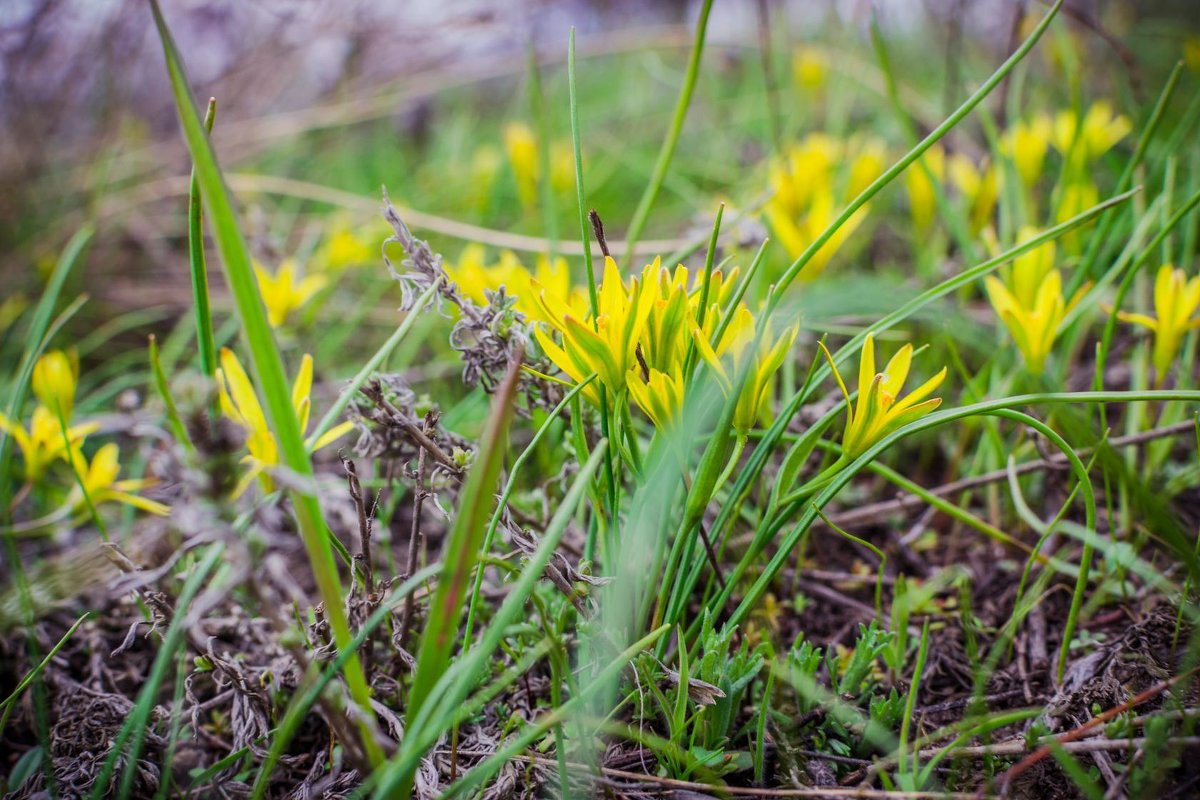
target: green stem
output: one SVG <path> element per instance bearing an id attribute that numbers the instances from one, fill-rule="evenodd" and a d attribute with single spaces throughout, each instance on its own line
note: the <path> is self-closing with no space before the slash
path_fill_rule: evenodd
<path id="1" fill-rule="evenodd" d="M 700 63 L 704 48 L 707 26 L 713 0 L 705 0 L 700 12 L 693 46 L 689 60 L 683 86 L 677 101 L 671 123 L 652 171 L 651 179 L 642 196 L 631 220 L 626 238 L 625 265 L 627 272 L 633 267 L 637 242 L 643 232 L 651 209 L 665 179 L 683 126 L 698 77 Z"/>

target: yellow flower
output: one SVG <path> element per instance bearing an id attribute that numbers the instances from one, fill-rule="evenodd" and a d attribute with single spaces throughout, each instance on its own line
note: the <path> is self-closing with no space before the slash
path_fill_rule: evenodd
<path id="1" fill-rule="evenodd" d="M 654 301 L 653 291 L 646 291 L 638 277 L 631 278 L 628 288 L 624 285 L 615 261 L 606 256 L 604 272 L 598 295 L 598 315 L 594 321 L 581 314 L 564 299 L 551 294 L 537 280 L 532 281 L 548 325 L 562 335 L 563 344 L 559 347 L 550 333 L 539 326 L 535 329 L 535 335 L 544 352 L 553 363 L 576 382 L 581 381 L 594 372 L 611 396 L 619 397 L 624 393 L 629 372 L 637 362 L 637 347 Z M 599 403 L 599 394 L 591 383 L 583 392 L 594 403 Z"/>
<path id="2" fill-rule="evenodd" d="M 1188 67 L 1192 72 L 1200 74 L 1200 36 L 1193 35 L 1186 38 L 1182 46 L 1183 59 Z"/>
<path id="3" fill-rule="evenodd" d="M 261 475 L 264 489 L 269 492 L 273 484 L 264 470 L 279 464 L 278 444 L 268 424 L 254 387 L 235 354 L 227 348 L 222 348 L 220 355 L 221 366 L 217 372 L 220 406 L 225 416 L 243 428 L 247 432 L 246 444 L 249 455 L 242 460 L 252 467 L 234 491 L 234 498 L 241 495 L 255 476 Z M 313 360 L 307 353 L 303 358 L 292 388 L 292 403 L 302 434 L 307 429 L 311 406 L 310 398 L 313 374 Z M 309 453 L 315 452 L 336 440 L 353 428 L 353 424 L 347 421 L 335 426 L 316 440 L 310 439 L 305 443 Z"/>
<path id="4" fill-rule="evenodd" d="M 1081 121 L 1074 110 L 1067 109 L 1059 112 L 1054 119 L 1053 145 L 1077 167 L 1081 167 L 1102 155 L 1132 131 L 1132 124 L 1128 117 L 1115 113 L 1111 103 L 1105 100 L 1099 100 L 1090 107 Z"/>
<path id="5" fill-rule="evenodd" d="M 1054 268 L 1056 252 L 1055 242 L 1051 240 L 1019 256 L 1013 260 L 1009 282 L 1014 297 L 1021 307 L 1031 308 L 1036 305 L 1038 291 L 1048 273 Z M 1031 226 L 1022 226 L 1017 237 L 1019 241 L 1027 241 L 1035 237 L 1039 232 Z"/>
<path id="6" fill-rule="evenodd" d="M 977 232 L 986 227 L 990 221 L 995 208 L 998 196 L 998 181 L 994 165 L 978 166 L 962 153 L 955 153 L 948 159 L 947 170 L 951 182 L 957 187 L 967 211 L 972 231 Z"/>
<path id="7" fill-rule="evenodd" d="M 1062 223 L 1080 214 L 1099 203 L 1099 190 L 1093 181 L 1085 174 L 1081 174 L 1061 187 L 1055 214 L 1055 223 Z M 1073 252 L 1078 250 L 1082 241 L 1082 230 L 1076 227 L 1060 237 L 1067 250 Z"/>
<path id="8" fill-rule="evenodd" d="M 799 328 L 797 323 L 782 331 L 772 342 L 764 336 L 754 354 L 752 363 L 736 405 L 732 423 L 736 432 L 743 437 L 758 423 L 767 419 L 775 376 L 795 341 Z M 737 312 L 742 316 L 741 325 L 746 334 L 737 336 L 738 342 L 724 347 L 732 352 L 732 368 L 727 370 L 718 350 L 714 350 L 707 337 L 696 328 L 693 332 L 693 338 L 702 357 L 713 369 L 722 388 L 728 393 L 733 390 L 732 381 L 737 374 L 749 339 L 753 337 L 754 319 L 744 307 Z"/>
<path id="9" fill-rule="evenodd" d="M 843 438 L 843 449 L 848 457 L 853 458 L 861 454 L 886 435 L 936 409 L 942 403 L 940 398 L 925 400 L 944 380 L 948 370 L 944 367 L 935 375 L 901 400 L 900 393 L 911 367 L 913 348 L 911 344 L 904 345 L 891 359 L 882 372 L 876 372 L 873 336 L 868 335 L 864 341 L 860 361 L 857 404 L 851 410 L 849 392 L 831 356 L 822 343 L 822 349 L 832 368 L 840 389 L 847 401 L 847 418 Z"/>
<path id="10" fill-rule="evenodd" d="M 92 422 L 68 427 L 65 441 L 59 416 L 44 406 L 40 405 L 34 408 L 28 432 L 19 424 L 0 413 L 0 429 L 13 438 L 22 453 L 26 481 L 36 482 L 43 477 L 48 467 L 57 459 L 66 457 L 68 441 L 72 451 L 77 451 L 86 437 L 98 429 L 100 424 Z"/>
<path id="11" fill-rule="evenodd" d="M 823 54 L 817 50 L 807 47 L 799 47 L 793 52 L 792 67 L 793 79 L 797 87 L 808 92 L 816 92 L 823 88 L 827 78 L 828 65 Z"/>
<path id="12" fill-rule="evenodd" d="M 291 313 L 305 304 L 318 292 L 326 286 L 327 279 L 321 275 L 298 276 L 295 260 L 285 259 L 274 276 L 264 267 L 256 262 L 254 266 L 263 300 L 268 312 L 268 318 L 272 327 L 278 327 L 284 324 Z"/>
<path id="13" fill-rule="evenodd" d="M 532 129 L 524 123 L 515 122 L 506 125 L 503 131 L 504 144 L 517 188 L 519 201 L 527 209 L 534 207 L 537 197 L 537 185 L 539 176 L 538 151 L 537 139 Z"/>
<path id="14" fill-rule="evenodd" d="M 683 405 L 685 380 L 682 375 L 681 365 L 677 365 L 669 372 L 664 372 L 654 368 L 649 369 L 649 380 L 643 380 L 637 370 L 632 370 L 628 382 L 630 393 L 638 407 L 647 415 L 658 429 L 670 429 Z"/>
<path id="15" fill-rule="evenodd" d="M 550 323 L 545 317 L 543 308 L 536 300 L 536 292 L 533 281 L 556 297 L 563 298 L 582 318 L 588 307 L 587 293 L 583 287 L 572 285 L 569 266 L 563 256 L 556 257 L 552 262 L 544 253 L 538 256 L 537 265 L 532 274 L 512 251 L 505 250 L 500 253 L 498 261 L 489 264 L 482 244 L 470 243 L 462 250 L 457 262 L 444 262 L 444 268 L 464 296 L 481 306 L 488 303 L 486 291 L 495 292 L 504 287 L 508 295 L 517 299 L 513 307 L 531 321 Z"/>
<path id="16" fill-rule="evenodd" d="M 1054 131 L 1054 123 L 1048 115 L 1040 114 L 1029 120 L 1019 120 L 1009 128 L 1002 141 L 1003 151 L 1013 162 L 1023 182 L 1027 185 L 1034 185 L 1042 173 L 1044 162 Z"/>
<path id="17" fill-rule="evenodd" d="M 373 264 L 381 260 L 380 251 L 380 243 L 384 237 L 367 235 L 354 227 L 347 216 L 338 215 L 331 221 L 328 233 L 314 260 L 324 269 L 337 271 L 350 267 Z"/>
<path id="18" fill-rule="evenodd" d="M 1181 346 L 1184 335 L 1189 331 L 1200 327 L 1200 275 L 1188 280 L 1183 270 L 1174 268 L 1170 265 L 1162 265 L 1157 272 L 1154 289 L 1155 317 L 1137 313 L 1119 312 L 1118 318 L 1126 322 L 1144 326 L 1154 332 L 1153 363 L 1155 367 L 1157 384 L 1162 385 Z"/>
<path id="19" fill-rule="evenodd" d="M 886 147 L 882 141 L 874 138 L 868 138 L 860 143 L 857 152 L 851 163 L 849 178 L 846 190 L 846 198 L 851 199 L 856 197 L 881 175 L 886 167 Z"/>
<path id="20" fill-rule="evenodd" d="M 1020 350 L 1028 368 L 1034 374 L 1041 374 L 1063 319 L 1082 297 L 1085 289 L 1081 288 L 1068 302 L 1063 298 L 1061 273 L 1056 269 L 1051 269 L 1042 278 L 1031 302 L 1023 302 L 1001 280 L 989 275 L 985 283 L 990 302 Z M 1024 286 L 1021 292 L 1028 292 Z"/>
<path id="21" fill-rule="evenodd" d="M 156 484 L 155 479 L 135 479 L 117 480 L 120 468 L 118 444 L 110 443 L 100 447 L 89 464 L 80 452 L 72 458 L 80 481 L 94 507 L 107 502 L 120 502 L 156 515 L 167 515 L 171 509 L 164 504 L 132 493 Z M 77 485 L 68 497 L 68 504 L 77 512 L 86 510 L 86 499 Z"/>
<path id="22" fill-rule="evenodd" d="M 936 187 L 942 184 L 945 174 L 945 155 L 941 147 L 935 144 L 904 172 L 906 187 L 909 198 L 911 215 L 915 228 L 922 233 L 928 230 L 934 219 L 937 208 Z"/>
<path id="23" fill-rule="evenodd" d="M 788 215 L 777 205 L 769 202 L 765 210 L 772 229 L 790 257 L 794 259 L 799 257 L 824 231 L 836 218 L 841 209 L 836 203 L 833 193 L 827 187 L 819 189 L 813 194 L 806 214 L 798 219 Z M 866 218 L 869 207 L 863 206 L 850 217 L 812 257 L 799 276 L 802 281 L 813 280 L 822 273 L 834 255 L 856 231 Z"/>
<path id="24" fill-rule="evenodd" d="M 72 415 L 79 369 L 77 357 L 60 350 L 53 350 L 45 353 L 35 364 L 32 376 L 32 388 L 41 403 L 57 414 L 61 413 L 64 420 L 69 420 Z"/>
<path id="25" fill-rule="evenodd" d="M 574 151 L 571 142 L 567 141 L 554 142 L 550 149 L 550 183 L 554 191 L 561 194 L 574 188 L 575 172 Z"/>

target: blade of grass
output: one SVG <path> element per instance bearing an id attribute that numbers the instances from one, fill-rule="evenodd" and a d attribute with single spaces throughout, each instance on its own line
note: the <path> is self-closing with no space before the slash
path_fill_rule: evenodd
<path id="1" fill-rule="evenodd" d="M 178 443 L 194 454 L 195 448 L 180 417 L 177 407 L 171 394 L 167 379 L 162 366 L 157 341 L 157 337 L 151 334 L 148 340 L 149 360 L 155 387 L 164 405 L 167 422 Z"/>
<path id="2" fill-rule="evenodd" d="M 485 429 L 480 439 L 481 445 L 459 498 L 459 507 L 443 550 L 444 571 L 431 601 L 425 627 L 418 646 L 415 674 L 409 693 L 406 714 L 409 721 L 416 718 L 437 681 L 446 671 L 464 611 L 468 584 L 479 557 L 480 546 L 494 499 L 494 492 L 507 444 L 508 429 L 513 413 L 513 403 L 523 355 L 517 353 L 493 399 Z M 397 796 L 409 797 L 412 789 L 412 776 L 407 774 L 398 784 Z"/>
<path id="3" fill-rule="evenodd" d="M 650 212 L 665 179 L 679 139 L 698 77 L 700 63 L 704 48 L 708 21 L 713 1 L 704 0 L 697 24 L 695 37 L 683 83 L 669 128 L 652 171 L 650 180 L 638 204 L 631 220 L 626 238 L 625 265 L 626 271 L 632 270 L 634 261 L 636 244 L 643 231 Z"/>
<path id="4" fill-rule="evenodd" d="M 233 294 L 244 337 L 250 351 L 252 367 L 266 401 L 267 416 L 278 443 L 283 464 L 302 478 L 313 476 L 311 460 L 291 400 L 290 386 L 268 322 L 249 254 L 224 179 L 193 99 L 182 61 L 156 0 L 149 2 L 163 50 L 175 103 L 218 246 L 226 278 Z M 317 496 L 297 487 L 289 491 L 300 532 L 336 645 L 341 649 L 352 637 L 344 608 L 342 589 L 330 542 L 332 534 L 326 527 Z M 367 682 L 358 658 L 350 658 L 344 671 L 351 696 L 362 712 L 359 721 L 365 751 L 371 763 L 381 763 L 383 754 L 374 734 Z"/>
<path id="5" fill-rule="evenodd" d="M 189 258 L 197 339 L 201 369 L 207 377 L 214 377 L 217 367 L 215 340 L 212 323 L 204 243 L 201 193 L 195 167 L 194 166 L 189 181 L 188 238 Z M 203 123 L 206 135 L 211 133 L 216 113 L 216 99 L 210 97 Z"/>
<path id="6" fill-rule="evenodd" d="M 488 660 L 500 645 L 508 629 L 517 619 L 555 551 L 600 465 L 607 442 L 601 439 L 577 476 L 555 513 L 538 547 L 481 637 L 479 643 L 440 675 L 420 713 L 409 711 L 406 722 L 411 733 L 401 744 L 399 751 L 380 776 L 376 792 L 390 798 L 394 788 L 411 782 L 420 760 L 445 732 L 457 722 L 459 711 L 487 666 Z"/>

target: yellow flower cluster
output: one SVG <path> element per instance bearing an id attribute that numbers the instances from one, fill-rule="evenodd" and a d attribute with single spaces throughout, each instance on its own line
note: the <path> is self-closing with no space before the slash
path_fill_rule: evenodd
<path id="1" fill-rule="evenodd" d="M 580 315 L 587 308 L 588 300 L 586 292 L 582 287 L 572 285 L 569 266 L 564 258 L 558 256 L 552 261 L 544 254 L 539 256 L 534 270 L 530 271 L 515 253 L 503 249 L 495 261 L 488 261 L 486 249 L 478 243 L 471 243 L 464 247 L 456 261 L 444 261 L 443 266 L 449 278 L 454 281 L 462 295 L 482 306 L 488 303 L 487 292 L 497 292 L 502 286 L 515 301 L 514 308 L 529 320 L 547 322 L 541 305 L 536 300 L 537 289 L 531 284 L 534 280 L 557 296 L 568 298 L 568 304 Z"/>
<path id="2" fill-rule="evenodd" d="M 262 264 L 255 262 L 254 266 L 260 290 L 268 315 L 268 321 L 272 327 L 279 327 L 285 324 L 292 313 L 301 308 L 328 284 L 327 277 L 317 274 L 301 276 L 295 260 L 291 258 L 284 259 L 276 273 L 272 274 Z"/>
<path id="3" fill-rule="evenodd" d="M 822 133 L 814 133 L 790 147 L 784 159 L 771 165 L 769 179 L 773 193 L 765 208 L 765 214 L 772 230 L 791 258 L 797 258 L 833 222 L 840 210 L 884 171 L 886 153 L 883 143 L 875 138 L 853 138 L 844 142 Z M 822 272 L 834 254 L 859 227 L 867 215 L 867 207 L 863 207 L 850 218 L 814 256 L 801 275 L 802 279 L 813 279 Z"/>
<path id="4" fill-rule="evenodd" d="M 151 513 L 166 514 L 170 509 L 165 505 L 132 493 L 155 484 L 153 479 L 118 480 L 120 467 L 118 444 L 110 443 L 102 446 L 90 462 L 83 452 L 83 441 L 100 427 L 94 422 L 71 425 L 77 389 L 79 369 L 76 357 L 61 350 L 46 352 L 35 364 L 31 380 L 33 391 L 39 402 L 32 413 L 28 428 L 0 413 L 0 430 L 11 436 L 22 454 L 25 480 L 31 486 L 42 481 L 50 467 L 60 459 L 70 464 L 76 474 L 76 482 L 67 497 L 65 507 L 72 512 L 84 511 L 88 499 L 94 507 L 106 502 L 121 502 Z"/>
<path id="5" fill-rule="evenodd" d="M 755 333 L 756 319 L 744 304 L 729 308 L 736 271 L 727 276 L 717 269 L 706 286 L 702 279 L 694 281 L 686 267 L 668 270 L 657 260 L 624 282 L 614 260 L 607 257 L 598 296 L 598 314 L 582 313 L 534 280 L 549 329 L 536 328 L 535 337 L 552 362 L 577 383 L 595 372 L 599 386 L 589 385 L 583 392 L 596 405 L 603 390 L 615 402 L 623 402 L 627 394 L 659 428 L 670 428 L 682 407 L 689 380 L 689 352 L 693 349 L 711 368 L 725 392 L 732 392 L 731 374 L 737 374 L 746 357 L 753 359 L 735 411 L 734 427 L 742 436 L 766 415 L 773 379 L 799 331 L 794 325 L 769 341 Z M 561 335 L 561 346 L 555 339 L 553 333 Z M 750 353 L 755 340 L 761 343 Z"/>
<path id="6" fill-rule="evenodd" d="M 909 199 L 911 218 L 918 233 L 925 233 L 936 217 L 938 188 L 948 182 L 954 188 L 969 220 L 972 232 L 977 233 L 988 225 L 995 208 L 1000 187 L 995 164 L 978 164 L 965 154 L 957 152 L 947 156 L 940 145 L 935 144 L 913 165 L 904 174 Z"/>

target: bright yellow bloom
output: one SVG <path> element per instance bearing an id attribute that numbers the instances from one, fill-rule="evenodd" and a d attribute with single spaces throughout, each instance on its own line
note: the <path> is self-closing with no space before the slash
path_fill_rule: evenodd
<path id="1" fill-rule="evenodd" d="M 937 199 L 936 188 L 943 183 L 945 175 L 945 155 L 940 145 L 935 144 L 928 149 L 917 162 L 912 165 L 903 173 L 910 204 L 910 211 L 913 222 L 919 233 L 926 232 L 934 220 L 937 208 Z"/>
<path id="2" fill-rule="evenodd" d="M 676 365 L 669 373 L 650 367 L 648 380 L 643 380 L 636 370 L 632 371 L 627 384 L 632 398 L 639 407 L 659 429 L 670 429 L 683 405 L 685 380 L 682 375 L 682 365 Z"/>
<path id="3" fill-rule="evenodd" d="M 1021 352 L 1028 368 L 1034 374 L 1041 374 L 1048 356 L 1063 320 L 1083 296 L 1085 288 L 1081 288 L 1069 301 L 1063 298 L 1061 273 L 1056 269 L 1051 269 L 1042 278 L 1031 303 L 1021 301 L 1008 286 L 994 276 L 987 276 L 985 283 L 990 302 Z M 1028 292 L 1024 286 L 1021 292 Z"/>
<path id="4" fill-rule="evenodd" d="M 900 393 L 910 370 L 913 352 L 912 344 L 905 344 L 891 359 L 882 372 L 876 372 L 873 336 L 868 335 L 864 341 L 860 361 L 857 402 L 851 410 L 849 392 L 829 352 L 821 345 L 847 403 L 847 418 L 843 438 L 843 449 L 848 457 L 853 458 L 861 454 L 886 435 L 936 409 L 942 403 L 940 398 L 925 400 L 945 379 L 948 370 L 944 368 L 901 400 Z"/>
<path id="5" fill-rule="evenodd" d="M 235 354 L 227 348 L 222 348 L 220 355 L 221 366 L 217 373 L 220 406 L 225 416 L 243 428 L 247 432 L 246 444 L 249 455 L 242 460 L 252 468 L 235 489 L 234 498 L 241 495 L 255 476 L 261 475 L 264 489 L 269 492 L 273 484 L 264 470 L 279 465 L 278 443 L 268 424 L 254 387 Z M 306 354 L 293 384 L 291 400 L 302 433 L 306 431 L 311 409 L 311 390 L 313 374 L 313 362 L 311 356 Z M 353 424 L 347 421 L 335 426 L 315 441 L 311 438 L 305 442 L 309 454 L 319 450 L 342 436 L 353 428 Z"/>
<path id="6" fill-rule="evenodd" d="M 744 436 L 760 421 L 766 421 L 775 376 L 795 341 L 799 328 L 797 323 L 782 331 L 772 342 L 764 336 L 753 356 L 753 362 L 737 402 L 732 423 L 739 436 Z M 739 337 L 740 343 L 726 347 L 732 351 L 732 365 L 728 370 L 719 353 L 699 330 L 694 330 L 693 337 L 701 356 L 712 368 L 725 393 L 733 390 L 732 381 L 738 373 L 748 342 L 745 336 Z M 749 311 L 744 309 L 743 326 L 748 323 L 752 328 L 754 323 Z M 747 330 L 748 336 L 753 337 L 753 330 Z"/>
<path id="7" fill-rule="evenodd" d="M 1118 317 L 1123 321 L 1143 326 L 1154 332 L 1153 362 L 1156 372 L 1156 383 L 1161 385 L 1181 347 L 1184 335 L 1189 331 L 1200 327 L 1200 276 L 1195 276 L 1189 280 L 1183 270 L 1174 268 L 1170 265 L 1162 265 L 1157 272 L 1154 289 L 1155 317 L 1137 313 L 1119 312 Z"/>
<path id="8" fill-rule="evenodd" d="M 560 141 L 552 144 L 550 150 L 550 185 L 554 191 L 561 194 L 575 188 L 575 170 L 574 151 L 572 143 L 568 141 Z"/>
<path id="9" fill-rule="evenodd" d="M 540 172 L 539 168 L 537 139 L 532 129 L 524 123 L 515 122 L 506 125 L 503 131 L 504 144 L 517 188 L 519 201 L 527 209 L 534 207 L 537 197 L 537 186 Z"/>
<path id="10" fill-rule="evenodd" d="M 848 199 L 856 197 L 880 176 L 886 170 L 886 147 L 882 141 L 874 138 L 870 138 L 863 141 L 851 163 L 850 172 L 845 194 Z"/>
<path id="11" fill-rule="evenodd" d="M 807 92 L 816 92 L 823 88 L 827 79 L 828 65 L 824 56 L 820 51 L 807 47 L 799 47 L 794 51 L 792 61 L 792 71 L 793 79 L 797 87 Z"/>
<path id="12" fill-rule="evenodd" d="M 339 271 L 345 268 L 373 264 L 382 260 L 380 244 L 385 236 L 368 235 L 361 229 L 356 229 L 347 216 L 338 215 L 332 221 L 324 241 L 316 254 L 314 261 L 324 269 Z"/>
<path id="13" fill-rule="evenodd" d="M 1054 119 L 1053 143 L 1056 149 L 1080 168 L 1102 155 L 1132 131 L 1132 124 L 1128 117 L 1115 113 L 1111 103 L 1105 100 L 1099 100 L 1090 107 L 1081 121 L 1075 110 L 1067 109 L 1059 112 Z"/>
<path id="14" fill-rule="evenodd" d="M 318 292 L 326 286 L 328 280 L 322 275 L 298 276 L 295 260 L 289 258 L 284 260 L 276 274 L 272 275 L 266 268 L 256 262 L 254 266 L 263 300 L 268 313 L 268 319 L 272 327 L 278 327 L 284 324 L 291 313 L 305 304 Z"/>
<path id="15" fill-rule="evenodd" d="M 787 215 L 778 204 L 769 202 L 765 210 L 771 228 L 789 256 L 794 259 L 799 257 L 825 230 L 836 218 L 842 207 L 836 203 L 833 193 L 827 189 L 819 189 L 812 196 L 806 213 L 800 218 Z M 813 256 L 800 274 L 800 280 L 812 280 L 819 276 L 839 249 L 857 230 L 868 214 L 868 206 L 863 206 L 850 217 Z"/>
<path id="16" fill-rule="evenodd" d="M 1033 185 L 1041 175 L 1045 159 L 1054 131 L 1054 123 L 1048 115 L 1040 114 L 1029 120 L 1020 120 L 1013 124 L 1004 135 L 1002 142 L 1003 151 L 1013 162 L 1023 182 L 1027 185 Z"/>
<path id="17" fill-rule="evenodd" d="M 508 295 L 515 298 L 514 308 L 531 321 L 550 323 L 536 297 L 538 291 L 533 282 L 550 291 L 553 296 L 564 299 L 582 318 L 588 307 L 588 297 L 584 287 L 572 285 L 569 266 L 561 255 L 552 261 L 544 254 L 538 255 L 536 269 L 531 273 L 512 251 L 501 251 L 497 262 L 488 263 L 484 247 L 477 243 L 470 243 L 462 250 L 457 261 L 443 263 L 445 270 L 464 296 L 481 306 L 488 303 L 487 292 L 495 292 L 504 287 Z"/>
<path id="18" fill-rule="evenodd" d="M 108 443 L 98 450 L 89 464 L 80 452 L 72 459 L 79 478 L 87 494 L 87 500 L 77 484 L 68 497 L 68 505 L 77 512 L 85 510 L 88 499 L 95 507 L 107 502 L 120 502 L 156 515 L 167 515 L 171 509 L 163 503 L 139 496 L 133 493 L 156 484 L 155 479 L 135 479 L 117 480 L 120 468 L 118 444 Z"/>
<path id="19" fill-rule="evenodd" d="M 593 320 L 568 304 L 565 299 L 551 294 L 537 281 L 532 281 L 545 319 L 551 327 L 562 335 L 563 343 L 560 347 L 551 334 L 538 325 L 533 333 L 549 359 L 577 383 L 595 371 L 599 381 L 613 397 L 620 397 L 625 391 L 628 373 L 637 362 L 637 348 L 654 302 L 654 292 L 644 287 L 638 277 L 631 278 L 627 288 L 622 280 L 616 262 L 610 257 L 606 257 L 604 272 L 598 295 L 598 316 Z M 582 391 L 593 402 L 598 404 L 600 395 L 592 383 Z"/>
<path id="20" fill-rule="evenodd" d="M 1038 292 L 1045 278 L 1054 267 L 1056 252 L 1055 242 L 1051 240 L 1014 259 L 1008 279 L 1008 284 L 1011 288 L 1011 292 L 1019 305 L 1026 308 L 1033 308 L 1036 304 Z M 1017 237 L 1018 241 L 1027 241 L 1035 237 L 1039 232 L 1031 226 L 1022 226 Z"/>
<path id="21" fill-rule="evenodd" d="M 32 388 L 41 403 L 57 414 L 61 413 L 64 420 L 70 420 L 73 410 L 79 369 L 77 357 L 60 350 L 47 351 L 36 363 L 32 375 Z"/>
<path id="22" fill-rule="evenodd" d="M 977 232 L 986 227 L 990 221 L 996 205 L 998 196 L 998 180 L 994 165 L 978 166 L 962 153 L 956 153 L 950 156 L 947 165 L 947 172 L 951 182 L 957 187 L 968 214 L 972 231 Z"/>
<path id="23" fill-rule="evenodd" d="M 77 452 L 85 438 L 99 428 L 99 424 L 92 422 L 68 427 L 65 440 L 58 414 L 39 404 L 33 411 L 28 431 L 18 423 L 0 413 L 0 429 L 13 438 L 22 453 L 25 468 L 24 472 L 26 480 L 32 483 L 41 479 L 50 465 L 59 458 L 66 458 L 68 442 L 72 451 Z"/>

